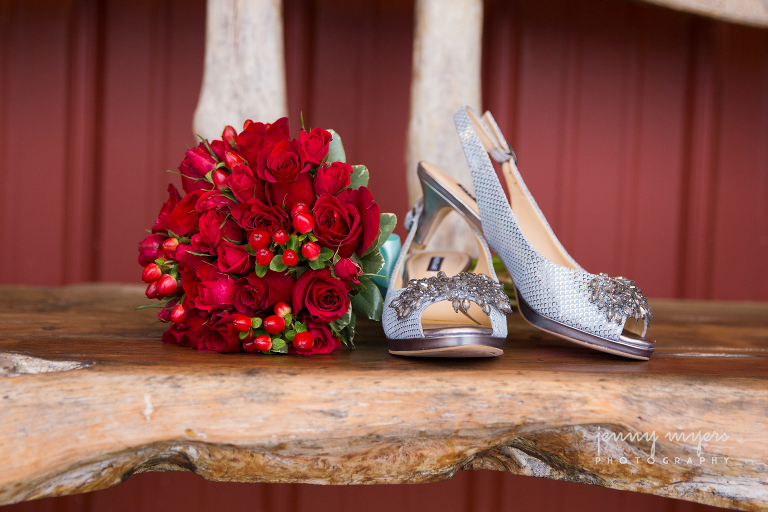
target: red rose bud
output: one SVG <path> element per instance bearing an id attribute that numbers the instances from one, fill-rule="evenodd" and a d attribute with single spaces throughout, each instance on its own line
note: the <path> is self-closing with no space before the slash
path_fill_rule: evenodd
<path id="1" fill-rule="evenodd" d="M 232 151 L 226 151 L 224 156 L 224 160 L 227 166 L 230 170 L 234 170 L 235 167 L 243 163 L 242 159 L 236 152 Z"/>
<path id="2" fill-rule="evenodd" d="M 300 202 L 298 202 L 292 207 L 291 212 L 291 217 L 295 217 L 298 213 L 304 213 L 308 214 L 312 212 L 311 211 L 309 207 L 306 203 Z"/>
<path id="3" fill-rule="evenodd" d="M 241 332 L 247 332 L 251 329 L 252 325 L 252 320 L 248 317 L 243 315 L 239 315 L 232 322 L 234 327 L 236 331 Z"/>
<path id="4" fill-rule="evenodd" d="M 303 244 L 301 248 L 301 253 L 307 260 L 312 261 L 316 260 L 319 256 L 321 249 L 319 245 L 313 242 L 308 242 Z"/>
<path id="5" fill-rule="evenodd" d="M 168 274 L 164 274 L 157 282 L 157 295 L 160 297 L 166 297 L 174 294 L 177 290 L 178 285 L 176 279 L 172 276 Z"/>
<path id="6" fill-rule="evenodd" d="M 283 318 L 292 312 L 291 308 L 286 302 L 280 301 L 274 304 L 274 310 L 275 314 L 282 318 Z"/>
<path id="7" fill-rule="evenodd" d="M 171 319 L 173 323 L 178 324 L 183 323 L 186 319 L 187 312 L 185 308 L 182 304 L 176 304 L 171 311 Z"/>
<path id="8" fill-rule="evenodd" d="M 263 230 L 253 230 L 248 235 L 248 242 L 251 248 L 257 251 L 260 249 L 266 249 L 270 245 L 272 241 L 269 233 Z"/>
<path id="9" fill-rule="evenodd" d="M 222 134 L 222 139 L 226 142 L 232 147 L 236 147 L 237 131 L 231 126 L 226 126 Z"/>
<path id="10" fill-rule="evenodd" d="M 299 258 L 296 252 L 292 250 L 288 249 L 283 253 L 282 257 L 282 261 L 285 265 L 290 266 L 294 266 L 299 262 Z"/>
<path id="11" fill-rule="evenodd" d="M 163 242 L 162 246 L 164 250 L 168 253 L 172 253 L 175 251 L 179 244 L 179 242 L 177 238 L 168 238 Z"/>
<path id="12" fill-rule="evenodd" d="M 226 180 L 229 175 L 220 169 L 215 169 L 212 174 L 212 178 L 214 186 L 217 190 L 222 190 L 227 187 Z"/>
<path id="13" fill-rule="evenodd" d="M 158 298 L 157 281 L 150 283 L 147 288 L 145 293 L 147 298 L 151 299 Z"/>
<path id="14" fill-rule="evenodd" d="M 306 331 L 297 333 L 296 334 L 293 341 L 293 345 L 298 351 L 303 352 L 309 351 L 313 348 L 314 344 L 314 336 L 309 332 Z"/>
<path id="15" fill-rule="evenodd" d="M 263 267 L 268 267 L 274 257 L 274 253 L 267 249 L 259 249 L 256 253 L 256 263 Z"/>
<path id="16" fill-rule="evenodd" d="M 312 217 L 309 213 L 297 213 L 293 218 L 293 226 L 296 231 L 303 234 L 312 231 L 314 227 L 314 221 Z"/>
<path id="17" fill-rule="evenodd" d="M 145 267 L 142 274 L 142 280 L 146 283 L 152 283 L 159 279 L 162 274 L 160 267 L 156 263 L 151 263 Z"/>
<path id="18" fill-rule="evenodd" d="M 281 229 L 274 232 L 272 236 L 273 239 L 277 244 L 282 245 L 286 243 L 288 239 L 288 235 L 285 231 Z"/>
<path id="19" fill-rule="evenodd" d="M 264 319 L 262 326 L 264 330 L 271 334 L 277 334 L 281 332 L 285 327 L 285 320 L 279 316 L 275 315 L 270 315 Z"/>

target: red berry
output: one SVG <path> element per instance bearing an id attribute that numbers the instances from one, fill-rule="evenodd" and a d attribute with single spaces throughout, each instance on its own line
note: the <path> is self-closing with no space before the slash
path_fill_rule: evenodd
<path id="1" fill-rule="evenodd" d="M 268 232 L 263 230 L 252 230 L 248 235 L 248 242 L 251 248 L 255 250 L 264 249 L 268 247 L 271 243 L 271 238 Z"/>
<path id="2" fill-rule="evenodd" d="M 269 266 L 274 256 L 273 252 L 267 249 L 260 249 L 256 251 L 256 261 L 260 266 L 267 267 Z"/>
<path id="3" fill-rule="evenodd" d="M 273 233 L 272 237 L 275 242 L 280 245 L 282 245 L 286 243 L 288 239 L 288 237 L 287 233 L 283 230 L 278 230 Z"/>
<path id="4" fill-rule="evenodd" d="M 175 251 L 179 244 L 179 242 L 177 238 L 168 238 L 163 242 L 162 246 L 165 251 L 169 253 L 173 253 Z"/>
<path id="5" fill-rule="evenodd" d="M 182 304 L 176 304 L 171 311 L 171 319 L 174 324 L 179 324 L 185 321 L 187 312 L 185 308 Z"/>
<path id="6" fill-rule="evenodd" d="M 242 164 L 243 162 L 242 158 L 234 151 L 226 151 L 224 156 L 224 160 L 226 165 L 229 169 L 233 170 L 235 166 Z"/>
<path id="7" fill-rule="evenodd" d="M 259 351 L 266 351 L 271 349 L 272 345 L 272 341 L 269 335 L 261 335 L 255 338 L 255 344 Z"/>
<path id="8" fill-rule="evenodd" d="M 162 274 L 162 271 L 158 265 L 154 263 L 151 263 L 145 267 L 142 274 L 142 280 L 146 283 L 152 283 L 159 279 Z"/>
<path id="9" fill-rule="evenodd" d="M 285 320 L 277 315 L 270 315 L 264 319 L 262 326 L 268 333 L 272 334 L 276 334 L 281 332 L 285 327 Z"/>
<path id="10" fill-rule="evenodd" d="M 282 318 L 291 313 L 292 311 L 291 307 L 285 302 L 281 301 L 274 304 L 274 310 L 275 314 Z"/>
<path id="11" fill-rule="evenodd" d="M 292 223 L 295 230 L 300 233 L 306 233 L 311 231 L 314 227 L 314 221 L 311 215 L 307 213 L 297 213 L 293 218 Z"/>
<path id="12" fill-rule="evenodd" d="M 217 190 L 223 190 L 227 186 L 226 181 L 228 174 L 220 169 L 215 169 L 212 174 L 212 178 L 214 186 Z"/>
<path id="13" fill-rule="evenodd" d="M 159 297 L 166 297 L 174 294 L 177 290 L 177 283 L 176 279 L 172 276 L 168 274 L 164 274 L 157 282 L 157 293 Z"/>
<path id="14" fill-rule="evenodd" d="M 316 260 L 319 256 L 321 249 L 319 245 L 313 242 L 308 242 L 303 244 L 301 248 L 301 253 L 307 260 L 312 261 Z"/>
<path id="15" fill-rule="evenodd" d="M 282 261 L 285 265 L 290 266 L 294 266 L 299 262 L 299 258 L 296 252 L 288 248 L 282 255 Z"/>
<path id="16" fill-rule="evenodd" d="M 252 353 L 256 353 L 260 351 L 258 347 L 257 348 L 255 340 L 254 338 L 250 338 L 242 341 L 242 347 L 245 352 Z"/>
<path id="17" fill-rule="evenodd" d="M 247 332 L 251 329 L 252 323 L 251 318 L 244 315 L 239 315 L 232 321 L 233 325 L 238 332 Z"/>
<path id="18" fill-rule="evenodd" d="M 231 126 L 226 126 L 222 134 L 222 139 L 228 143 L 232 147 L 236 147 L 237 131 Z"/>
<path id="19" fill-rule="evenodd" d="M 291 217 L 295 217 L 298 213 L 304 213 L 309 214 L 310 210 L 309 206 L 305 203 L 301 202 L 297 202 L 292 208 L 290 214 L 291 212 Z"/>
<path id="20" fill-rule="evenodd" d="M 148 285 L 145 293 L 147 298 L 153 299 L 158 297 L 157 285 L 157 281 L 154 281 Z"/>
<path id="21" fill-rule="evenodd" d="M 314 337 L 310 332 L 304 331 L 296 334 L 293 340 L 293 344 L 296 349 L 301 352 L 305 352 L 311 350 L 314 345 Z"/>

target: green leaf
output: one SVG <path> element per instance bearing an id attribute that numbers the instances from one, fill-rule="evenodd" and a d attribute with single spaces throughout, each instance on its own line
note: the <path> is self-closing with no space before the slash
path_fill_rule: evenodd
<path id="1" fill-rule="evenodd" d="M 381 213 L 380 220 L 380 226 L 379 235 L 375 241 L 364 251 L 363 256 L 369 254 L 374 250 L 381 247 L 387 240 L 397 224 L 397 218 L 394 214 L 388 213 Z"/>
<path id="2" fill-rule="evenodd" d="M 352 348 L 356 348 L 353 342 L 355 335 L 356 316 L 354 312 L 352 312 L 351 320 L 349 324 L 345 328 L 346 342 L 347 346 Z"/>
<path id="3" fill-rule="evenodd" d="M 198 134 L 198 136 L 204 144 L 207 149 L 216 162 L 220 162 L 217 156 L 213 150 L 212 149 L 207 140 Z"/>
<path id="4" fill-rule="evenodd" d="M 292 342 L 294 338 L 297 333 L 295 330 L 288 330 L 283 333 L 284 337 L 290 342 Z"/>
<path id="5" fill-rule="evenodd" d="M 377 286 L 370 281 L 365 288 L 357 295 L 352 300 L 352 304 L 355 313 L 366 316 L 368 318 L 376 321 L 380 321 L 383 310 L 384 301 Z"/>
<path id="6" fill-rule="evenodd" d="M 292 316 L 289 312 L 284 318 L 285 324 L 286 326 L 290 326 L 293 321 L 293 314 Z"/>
<path id="7" fill-rule="evenodd" d="M 300 244 L 298 237 L 294 234 L 292 234 L 288 239 L 286 246 L 286 249 L 292 250 L 296 252 L 298 252 Z"/>
<path id="8" fill-rule="evenodd" d="M 256 275 L 260 278 L 263 278 L 269 269 L 269 267 L 259 265 L 258 263 L 255 263 L 255 271 Z"/>
<path id="9" fill-rule="evenodd" d="M 333 257 L 334 253 L 335 252 L 331 249 L 326 247 L 322 247 L 320 251 L 317 261 L 319 261 L 324 262 L 329 260 Z"/>
<path id="10" fill-rule="evenodd" d="M 250 333 L 248 332 L 240 332 L 239 335 L 239 339 L 241 340 L 245 340 L 243 339 L 247 338 Z"/>
<path id="11" fill-rule="evenodd" d="M 275 338 L 273 339 L 272 340 L 272 350 L 278 350 L 283 347 L 286 346 L 286 341 L 280 338 Z"/>
<path id="12" fill-rule="evenodd" d="M 271 352 L 287 354 L 288 352 L 288 345 L 286 345 L 283 341 L 283 345 L 278 348 L 272 347 Z M 279 340 L 282 341 L 284 340 Z"/>
<path id="13" fill-rule="evenodd" d="M 319 270 L 321 269 L 325 266 L 325 262 L 321 261 L 318 257 L 318 259 L 310 261 L 309 262 L 309 267 L 315 270 Z"/>
<path id="14" fill-rule="evenodd" d="M 385 261 L 383 256 L 380 250 L 377 249 L 372 252 L 366 256 L 361 259 L 362 267 L 364 274 L 375 275 L 384 267 Z"/>
<path id="15" fill-rule="evenodd" d="M 252 325 L 252 329 L 258 329 L 261 327 L 262 323 L 262 319 L 258 317 L 253 317 L 252 319 L 251 317 Z"/>
<path id="16" fill-rule="evenodd" d="M 330 327 L 337 331 L 341 331 L 350 323 L 352 316 L 352 307 L 350 307 L 343 316 L 336 320 L 330 323 Z"/>
<path id="17" fill-rule="evenodd" d="M 340 136 L 333 130 L 329 130 L 332 136 L 331 141 L 329 145 L 329 150 L 326 159 L 326 163 L 339 162 L 346 162 L 346 157 L 342 142 Z"/>
<path id="18" fill-rule="evenodd" d="M 302 332 L 306 332 L 307 330 L 307 325 L 304 323 L 300 322 L 296 322 L 293 326 L 293 331 L 294 329 L 297 333 Z"/>
<path id="19" fill-rule="evenodd" d="M 276 254 L 273 258 L 270 264 L 269 268 L 274 271 L 279 272 L 283 272 L 287 269 L 287 265 L 283 263 L 281 254 Z"/>
<path id="20" fill-rule="evenodd" d="M 155 308 L 162 309 L 166 306 L 162 305 L 156 304 L 146 304 L 148 305 L 144 305 L 136 307 L 135 310 L 138 310 L 150 308 Z"/>
<path id="21" fill-rule="evenodd" d="M 353 167 L 353 171 L 351 175 L 351 183 L 349 188 L 357 190 L 361 186 L 367 186 L 369 181 L 369 172 L 367 168 L 362 165 L 356 165 L 351 167 Z"/>

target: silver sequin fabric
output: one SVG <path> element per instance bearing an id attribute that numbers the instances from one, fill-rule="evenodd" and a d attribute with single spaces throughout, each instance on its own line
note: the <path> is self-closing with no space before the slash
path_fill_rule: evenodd
<path id="1" fill-rule="evenodd" d="M 474 129 L 467 113 L 467 107 L 463 107 L 453 117 L 472 175 L 484 234 L 488 243 L 504 262 L 522 297 L 533 310 L 546 317 L 582 331 L 611 340 L 619 340 L 626 318 L 618 323 L 608 320 L 604 311 L 591 301 L 590 283 L 597 276 L 580 269 L 568 268 L 549 261 L 534 249 L 523 234 L 516 220 L 487 152 Z M 645 320 L 643 335 L 648 326 Z"/>

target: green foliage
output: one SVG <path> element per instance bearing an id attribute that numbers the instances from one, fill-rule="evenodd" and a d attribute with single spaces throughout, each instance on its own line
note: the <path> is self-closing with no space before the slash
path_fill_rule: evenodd
<path id="1" fill-rule="evenodd" d="M 329 130 L 332 136 L 332 139 L 329 145 L 329 151 L 325 161 L 328 163 L 337 162 L 346 162 L 346 156 L 341 139 L 338 133 L 333 130 Z"/>
<path id="2" fill-rule="evenodd" d="M 353 171 L 351 175 L 351 182 L 349 188 L 356 190 L 357 189 L 362 186 L 368 186 L 369 178 L 369 172 L 367 168 L 363 165 L 356 165 L 351 167 L 353 167 Z"/>

